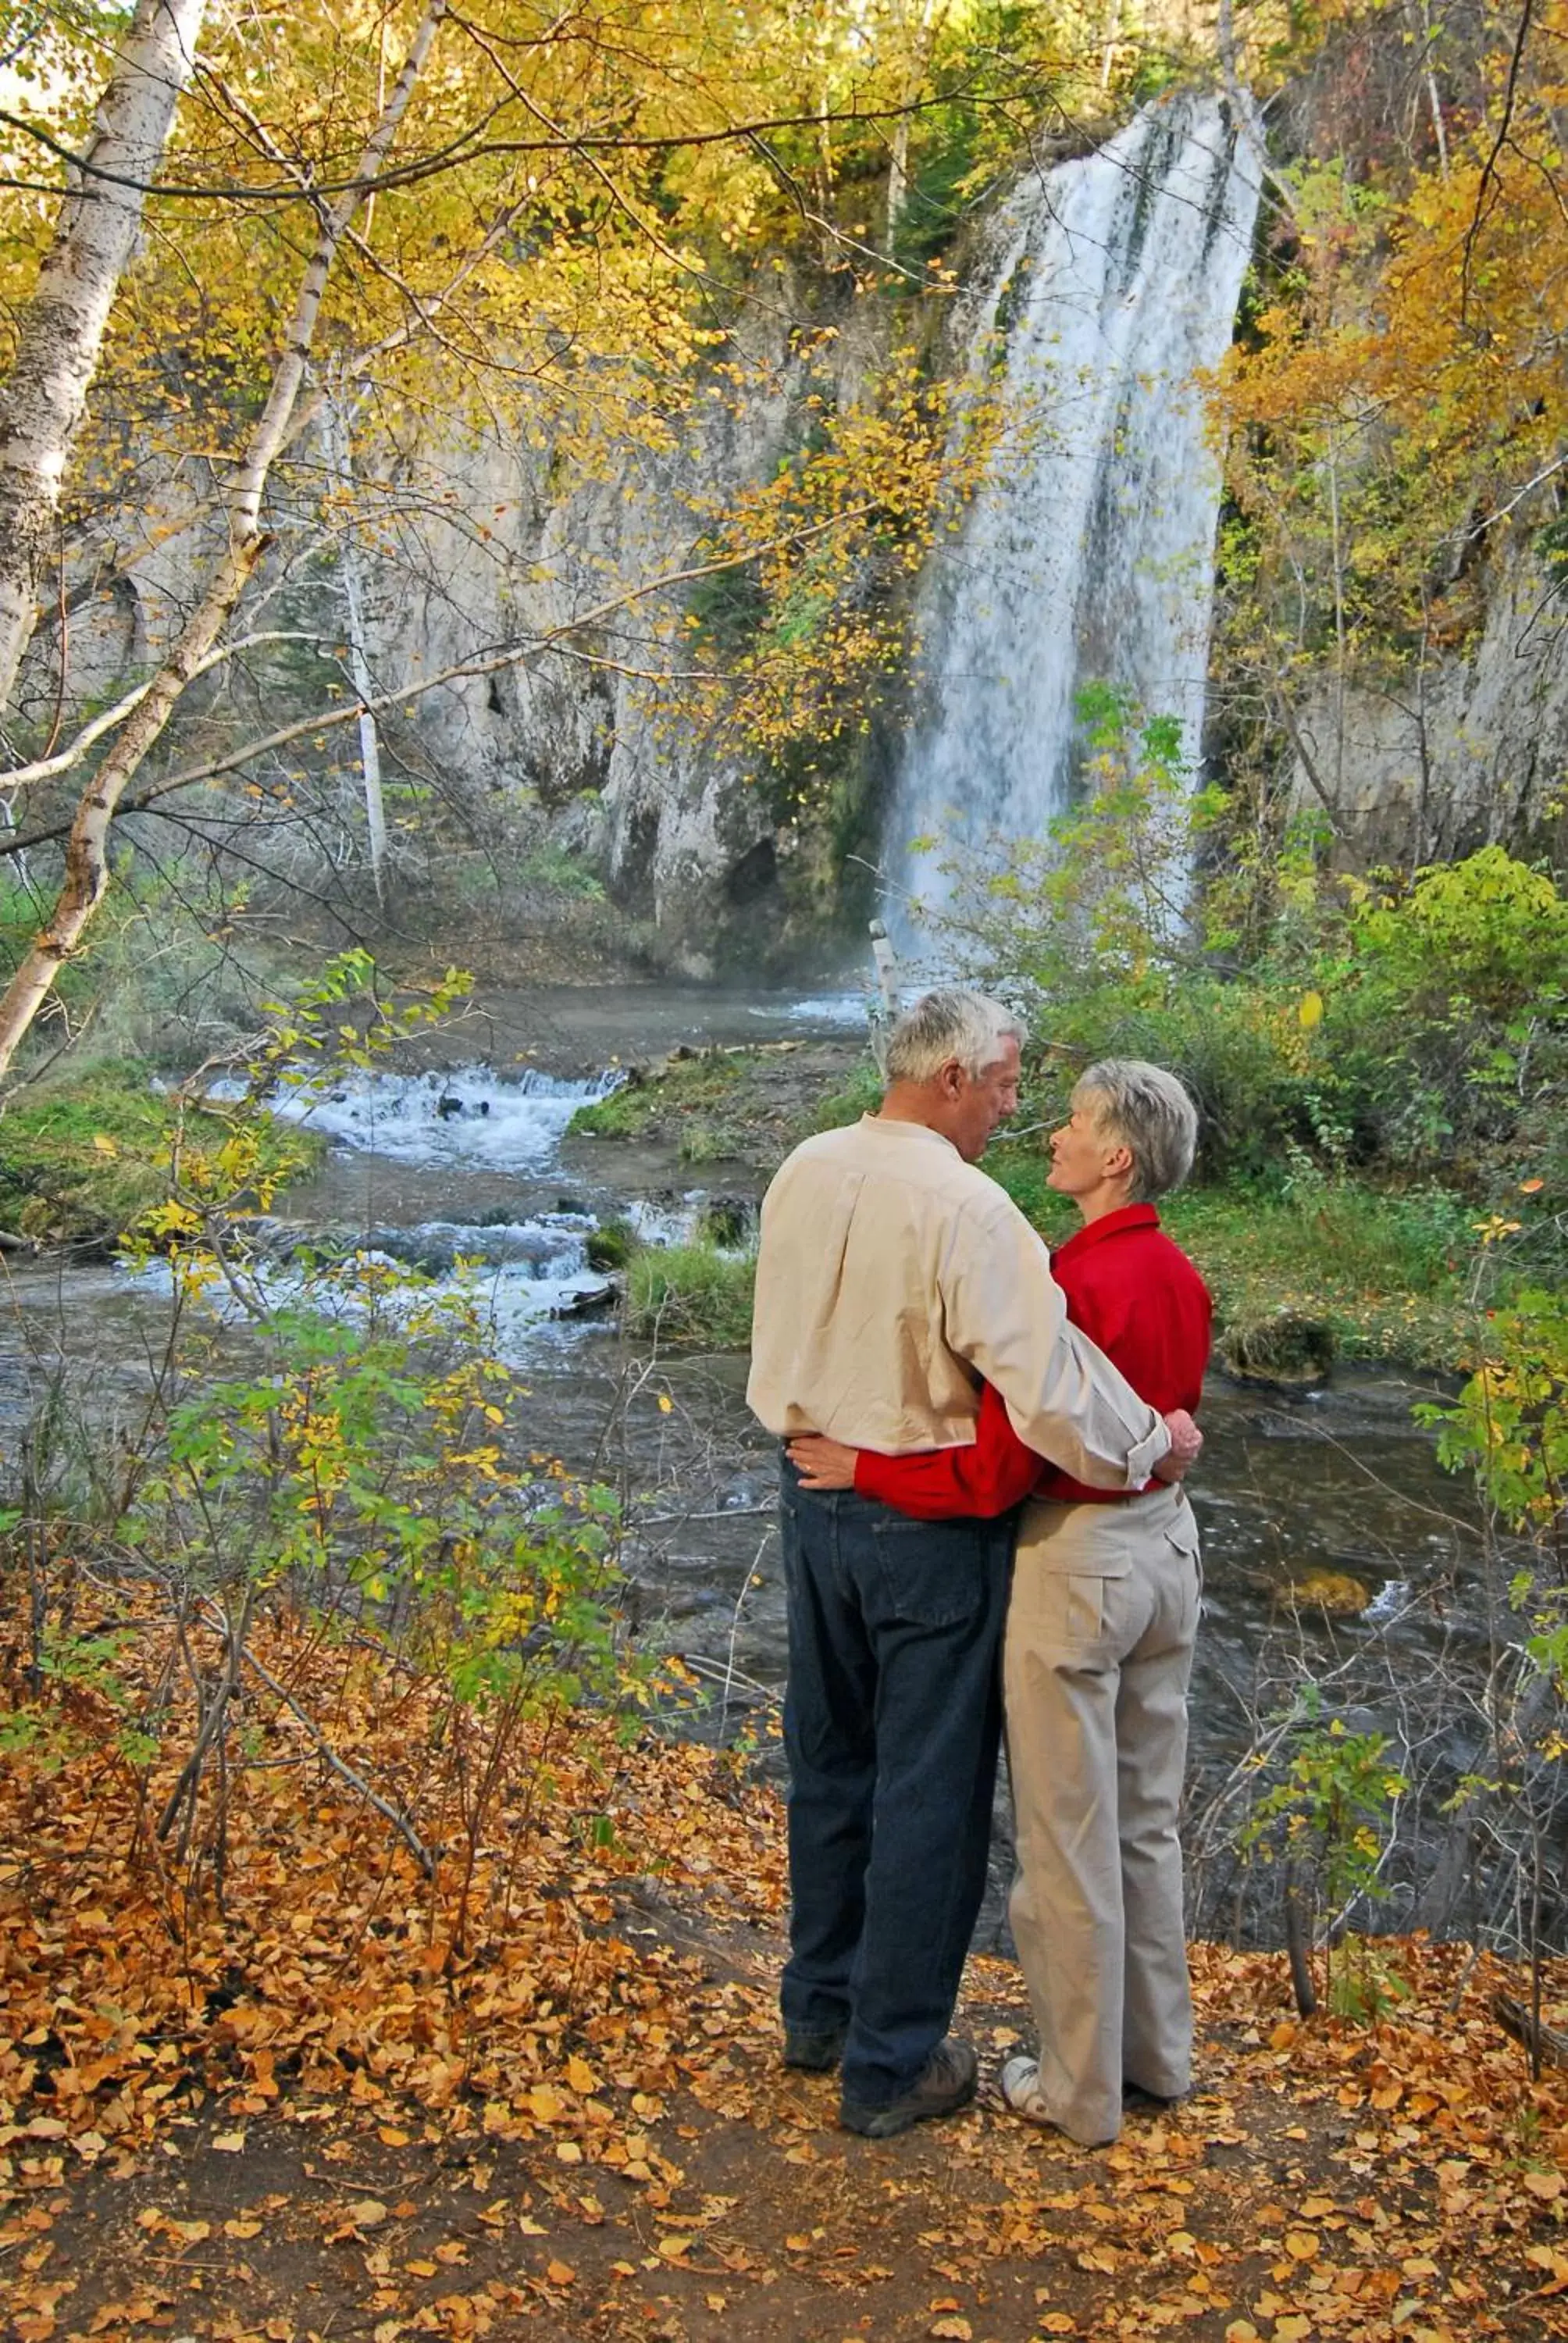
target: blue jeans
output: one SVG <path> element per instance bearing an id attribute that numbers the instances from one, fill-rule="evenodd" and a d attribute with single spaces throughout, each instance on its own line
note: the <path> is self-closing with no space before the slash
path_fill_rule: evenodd
<path id="1" fill-rule="evenodd" d="M 921 1523 L 853 1493 L 805 1493 L 787 1458 L 781 1470 L 782 1544 L 788 1598 L 789 1663 L 783 1731 L 789 1768 L 790 1954 L 781 1986 L 785 2026 L 817 2032 L 849 2027 L 842 2068 L 843 2097 L 859 2106 L 884 2106 L 911 2086 L 948 2029 L 985 1882 L 1000 1717 L 999 1656 L 1015 1520 Z"/>

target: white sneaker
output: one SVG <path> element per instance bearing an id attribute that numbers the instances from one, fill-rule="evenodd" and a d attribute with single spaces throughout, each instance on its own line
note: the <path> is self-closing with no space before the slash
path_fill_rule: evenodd
<path id="1" fill-rule="evenodd" d="M 1103 2138 L 1086 2141 L 1067 2128 L 1050 2109 L 1040 2081 L 1039 2063 L 1035 2057 L 1020 2056 L 1009 2060 L 1000 2071 L 1000 2087 L 1008 2107 L 1030 2123 L 1057 2129 L 1078 2146 L 1093 2150 L 1111 2146 L 1117 2136 L 1114 2130 Z"/>
<path id="2" fill-rule="evenodd" d="M 1039 2061 L 1028 2056 L 1020 2056 L 1008 2060 L 1001 2070 L 1000 2089 L 1008 2107 L 1029 2121 L 1044 2125 L 1051 2124 L 1053 2119 L 1040 2084 Z"/>

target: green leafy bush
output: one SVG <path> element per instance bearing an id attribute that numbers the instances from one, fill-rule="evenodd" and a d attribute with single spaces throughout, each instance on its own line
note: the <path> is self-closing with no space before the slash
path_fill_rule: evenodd
<path id="1" fill-rule="evenodd" d="M 1547 1207 L 1568 1201 L 1568 909 L 1553 878 L 1492 845 L 1459 862 L 1419 870 L 1407 887 L 1331 878 L 1317 870 L 1310 833 L 1296 827 L 1265 857 L 1253 840 L 1228 854 L 1224 795 L 1191 788 L 1171 720 L 1149 717 L 1124 693 L 1096 686 L 1078 702 L 1086 754 L 1079 799 L 1040 841 L 1007 845 L 990 871 L 950 861 L 951 901 L 931 922 L 943 952 L 1020 1006 L 1070 1068 L 1106 1054 L 1148 1057 L 1179 1073 L 1201 1106 L 1200 1177 L 1245 1178 L 1288 1195 L 1357 1170 L 1400 1182 L 1457 1174 L 1475 1195 L 1536 1175 Z"/>

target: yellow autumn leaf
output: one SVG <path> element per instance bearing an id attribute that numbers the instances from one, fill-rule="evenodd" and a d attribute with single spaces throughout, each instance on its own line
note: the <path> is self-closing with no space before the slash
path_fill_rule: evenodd
<path id="1" fill-rule="evenodd" d="M 118 1145 L 113 1138 L 103 1132 L 94 1133 L 93 1145 L 95 1151 L 102 1156 L 112 1160 L 117 1158 L 119 1151 Z"/>
<path id="2" fill-rule="evenodd" d="M 1303 1030 L 1311 1031 L 1321 1023 L 1323 1014 L 1324 1006 L 1322 995 L 1315 990 L 1310 990 L 1302 996 L 1298 1007 L 1298 1021 Z"/>

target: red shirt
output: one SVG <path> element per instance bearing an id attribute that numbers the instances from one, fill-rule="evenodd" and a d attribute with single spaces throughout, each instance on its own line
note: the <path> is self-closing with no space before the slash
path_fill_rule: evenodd
<path id="1" fill-rule="evenodd" d="M 1201 1276 L 1188 1257 L 1161 1232 L 1154 1206 L 1137 1202 L 1112 1212 L 1081 1227 L 1053 1253 L 1050 1265 L 1063 1293 L 1068 1318 L 1096 1342 L 1155 1412 L 1198 1408 L 1210 1347 L 1211 1302 Z M 1067 1502 L 1113 1502 L 1135 1493 L 1093 1487 L 1075 1482 L 1019 1441 L 1000 1394 L 985 1384 L 973 1444 L 888 1457 L 864 1449 L 857 1454 L 855 1490 L 921 1519 L 996 1515 L 1030 1495 Z"/>

